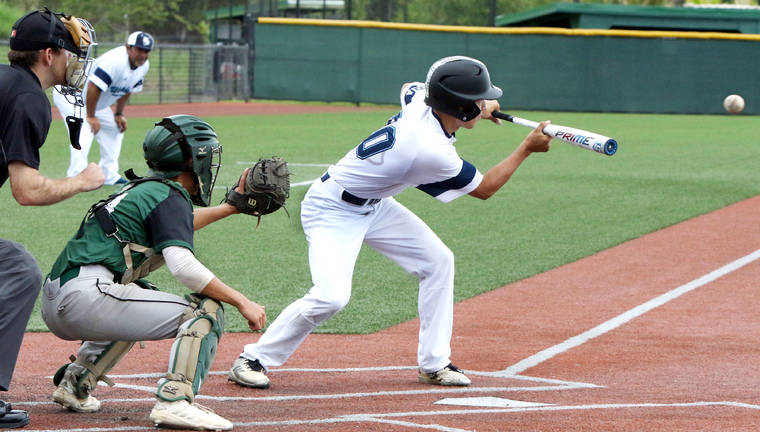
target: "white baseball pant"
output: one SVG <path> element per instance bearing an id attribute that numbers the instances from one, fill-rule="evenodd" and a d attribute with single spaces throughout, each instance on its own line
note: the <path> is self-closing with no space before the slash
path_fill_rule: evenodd
<path id="1" fill-rule="evenodd" d="M 358 206 L 341 200 L 342 188 L 331 178 L 323 182 L 317 179 L 307 193 L 301 205 L 301 217 L 309 248 L 309 262 L 314 286 L 307 294 L 284 309 L 255 344 L 249 344 L 244 347 L 243 356 L 252 360 L 257 359 L 266 367 L 280 366 L 289 358 L 310 332 L 345 307 L 350 297 L 354 266 L 363 242 L 398 264 L 419 279 L 418 309 L 420 324 L 417 358 L 420 368 L 427 373 L 442 369 L 450 363 L 450 344 L 453 322 L 454 255 L 429 227 L 416 215 L 392 198 L 386 198 L 373 205 Z M 376 287 L 381 290 L 390 288 Z"/>
<path id="2" fill-rule="evenodd" d="M 99 119 L 101 127 L 97 134 L 93 134 L 86 120 L 82 126 L 79 141 L 81 151 L 70 147 L 70 162 L 67 172 L 67 177 L 73 177 L 85 169 L 88 163 L 88 156 L 94 136 L 96 137 L 100 146 L 100 158 L 99 165 L 105 176 L 105 184 L 114 184 L 120 177 L 118 160 L 124 135 L 118 128 L 114 119 L 113 112 L 109 106 L 95 111 L 95 116 Z M 64 121 L 67 116 L 74 115 L 74 105 L 70 104 L 59 92 L 53 90 L 53 100 Z"/>

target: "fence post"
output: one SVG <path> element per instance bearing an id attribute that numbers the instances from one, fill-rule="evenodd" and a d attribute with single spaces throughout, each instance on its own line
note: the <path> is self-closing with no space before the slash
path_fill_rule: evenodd
<path id="1" fill-rule="evenodd" d="M 187 97 L 187 102 L 190 103 L 192 102 L 191 98 L 192 86 L 193 68 L 192 61 L 192 54 L 193 50 L 189 46 L 188 51 L 188 74 Z"/>
<path id="2" fill-rule="evenodd" d="M 164 85 L 163 84 L 163 47 L 159 45 L 159 96 L 158 100 L 159 99 L 158 103 L 161 104 L 162 102 L 162 94 Z"/>

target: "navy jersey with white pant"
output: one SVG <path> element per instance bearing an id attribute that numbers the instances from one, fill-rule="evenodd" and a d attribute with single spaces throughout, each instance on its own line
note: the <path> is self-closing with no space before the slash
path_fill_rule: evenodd
<path id="1" fill-rule="evenodd" d="M 453 324 L 453 300 L 454 258 L 452 252 L 422 220 L 392 197 L 409 187 L 416 187 L 446 203 L 477 188 L 483 177 L 473 165 L 459 157 L 454 146 L 455 137 L 446 133 L 438 117 L 425 102 L 424 84 L 412 83 L 402 87 L 401 98 L 402 110 L 382 128 L 376 131 L 334 165 L 310 187 L 301 205 L 302 224 L 309 246 L 309 262 L 314 285 L 306 295 L 285 308 L 256 344 L 245 345 L 242 356 L 251 360 L 258 359 L 264 367 L 278 366 L 284 363 L 312 330 L 341 310 L 349 302 L 353 269 L 361 247 L 365 243 L 401 266 L 419 279 L 418 309 L 420 320 L 418 355 L 419 366 L 425 372 L 439 371 L 450 363 L 450 342 Z"/>

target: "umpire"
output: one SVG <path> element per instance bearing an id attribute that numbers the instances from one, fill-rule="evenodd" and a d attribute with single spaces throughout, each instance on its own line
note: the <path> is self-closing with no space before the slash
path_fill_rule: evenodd
<path id="1" fill-rule="evenodd" d="M 54 85 L 68 86 L 82 53 L 83 42 L 93 43 L 94 31 L 88 41 L 78 35 L 75 26 L 85 22 L 72 17 L 45 10 L 30 12 L 18 20 L 11 29 L 9 59 L 10 65 L 0 64 L 0 187 L 9 179 L 13 196 L 20 205 L 50 205 L 82 192 L 97 189 L 104 184 L 104 175 L 96 164 L 91 164 L 78 176 L 62 179 L 51 179 L 39 174 L 40 157 L 39 149 L 45 142 L 51 122 L 51 107 L 44 91 Z M 22 245 L 0 238 L 0 345 L 4 354 L 0 357 L 0 392 L 8 390 L 25 329 L 42 283 L 42 275 L 36 261 Z M 13 410 L 10 404 L 0 400 L 0 429 L 21 427 L 29 423 L 28 414 L 22 410 Z"/>

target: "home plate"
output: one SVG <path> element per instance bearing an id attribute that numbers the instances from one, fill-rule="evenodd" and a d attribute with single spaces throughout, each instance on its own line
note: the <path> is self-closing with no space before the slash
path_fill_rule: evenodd
<path id="1" fill-rule="evenodd" d="M 518 408 L 529 407 L 534 407 L 552 405 L 549 404 L 512 400 L 504 398 L 494 397 L 465 397 L 463 398 L 449 398 L 441 399 L 433 404 L 448 405 L 483 407 Z"/>

